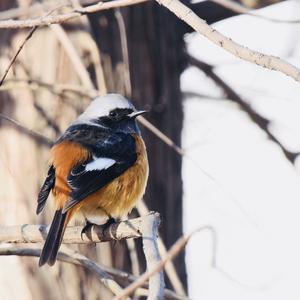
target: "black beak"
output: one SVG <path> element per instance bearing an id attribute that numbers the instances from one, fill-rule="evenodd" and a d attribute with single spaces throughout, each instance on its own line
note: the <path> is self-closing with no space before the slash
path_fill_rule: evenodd
<path id="1" fill-rule="evenodd" d="M 135 111 L 129 114 L 128 115 L 129 118 L 136 118 L 138 116 L 143 114 L 147 112 L 148 111 L 142 110 L 140 111 Z"/>

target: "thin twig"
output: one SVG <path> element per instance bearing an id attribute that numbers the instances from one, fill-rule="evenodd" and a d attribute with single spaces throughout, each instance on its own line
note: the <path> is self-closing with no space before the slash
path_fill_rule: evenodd
<path id="1" fill-rule="evenodd" d="M 121 46 L 123 59 L 123 63 L 125 68 L 124 76 L 124 80 L 125 92 L 126 96 L 131 97 L 132 95 L 132 88 L 130 74 L 129 58 L 128 47 L 127 39 L 126 30 L 124 19 L 119 9 L 115 9 L 115 15 L 119 29 L 120 35 Z"/>
<path id="2" fill-rule="evenodd" d="M 237 2 L 234 2 L 230 0 L 209 0 L 216 3 L 228 9 L 232 10 L 232 11 L 240 14 L 244 14 L 248 15 L 265 20 L 273 22 L 278 23 L 295 24 L 300 23 L 300 19 L 295 19 L 291 20 L 287 19 L 283 19 L 273 18 L 261 15 L 256 12 L 254 12 L 250 9 L 244 6 Z"/>
<path id="3" fill-rule="evenodd" d="M 273 142 L 278 145 L 287 159 L 293 164 L 294 164 L 297 157 L 299 153 L 288 151 L 282 144 L 272 132 L 270 131 L 269 126 L 271 122 L 266 118 L 257 113 L 242 97 L 238 95 L 238 93 L 234 91 L 232 87 L 231 87 L 219 76 L 214 72 L 212 66 L 197 59 L 193 57 L 189 56 L 187 61 L 192 65 L 198 67 L 222 89 L 226 95 L 228 100 L 232 101 L 238 104 L 243 111 L 246 112 L 249 117 L 260 129 L 264 131 L 269 139 Z"/>
<path id="4" fill-rule="evenodd" d="M 28 33 L 26 37 L 23 41 L 19 47 L 17 51 L 11 60 L 2 77 L 0 81 L 0 86 L 2 85 L 10 69 L 14 63 L 25 44 L 32 36 L 35 31 L 36 31 L 37 27 L 33 27 Z"/>
<path id="5" fill-rule="evenodd" d="M 0 91 L 4 90 L 8 90 L 19 87 L 21 88 L 28 87 L 34 89 L 34 90 L 40 87 L 50 90 L 51 93 L 57 94 L 65 96 L 65 93 L 72 93 L 83 97 L 87 97 L 91 99 L 96 97 L 98 95 L 98 91 L 95 89 L 87 89 L 79 85 L 71 84 L 63 84 L 46 82 L 41 80 L 32 78 L 28 79 L 24 78 L 10 78 L 5 80 L 5 84 L 0 87 Z M 16 83 L 25 83 L 22 85 L 16 85 Z"/>
<path id="6" fill-rule="evenodd" d="M 79 253 L 69 249 L 63 246 L 58 253 L 58 260 L 61 261 L 77 265 L 82 266 L 90 271 L 95 274 L 100 281 L 110 290 L 116 295 L 120 294 L 122 290 L 121 286 L 117 282 L 113 280 L 112 276 L 107 273 L 101 266 Z M 41 252 L 41 248 L 29 248 L 13 246 L 7 247 L 0 247 L 0 255 L 9 255 L 28 256 L 39 257 Z"/>
<path id="7" fill-rule="evenodd" d="M 179 253 L 186 245 L 192 236 L 196 233 L 203 231 L 209 230 L 209 231 L 214 233 L 214 237 L 215 236 L 215 232 L 213 227 L 208 225 L 207 226 L 203 226 L 189 234 L 185 236 L 183 236 L 176 241 L 170 249 L 165 257 L 158 263 L 152 268 L 139 277 L 137 280 L 123 290 L 121 294 L 115 297 L 113 300 L 121 300 L 125 297 L 131 295 L 136 289 L 140 287 L 152 276 L 158 272 L 160 272 L 164 267 L 167 262 L 175 258 Z"/>
<path id="8" fill-rule="evenodd" d="M 20 130 L 20 132 L 24 133 L 30 136 L 36 141 L 41 144 L 45 146 L 50 147 L 53 145 L 53 142 L 49 139 L 43 135 L 35 131 L 29 129 L 21 124 L 17 121 L 1 113 L 0 114 L 0 119 L 3 119 L 9 122 L 15 127 Z"/>
<path id="9" fill-rule="evenodd" d="M 182 156 L 186 155 L 185 154 L 184 150 L 177 145 L 167 136 L 160 130 L 150 122 L 146 119 L 144 117 L 140 116 L 139 118 L 138 116 L 138 121 L 149 130 L 156 136 L 166 144 L 170 147 L 176 152 Z"/>
<path id="10" fill-rule="evenodd" d="M 70 7 L 70 1 L 68 0 L 62 0 L 58 1 L 48 1 L 41 3 L 36 3 L 30 6 L 13 8 L 3 11 L 0 12 L 0 20 L 3 20 L 17 18 L 25 16 L 27 17 L 30 16 L 35 15 L 38 13 L 42 13 L 47 10 L 51 10 L 59 5 L 67 7 Z M 81 5 L 90 5 L 96 3 L 100 1 L 94 0 L 80 0 Z"/>
<path id="11" fill-rule="evenodd" d="M 86 7 L 81 9 L 75 9 L 68 13 L 56 15 L 57 16 L 49 16 L 45 18 L 41 18 L 22 20 L 10 20 L 0 21 L 0 28 L 10 28 L 14 29 L 21 28 L 27 28 L 37 26 L 37 27 L 41 26 L 45 26 L 53 24 L 63 23 L 67 21 L 81 16 L 85 14 L 98 12 L 98 11 L 111 9 L 113 8 L 129 6 L 139 4 L 148 0 L 116 0 L 114 1 L 102 2 L 92 5 Z"/>
<path id="12" fill-rule="evenodd" d="M 104 283 L 111 283 L 112 281 L 107 282 L 104 278 L 113 278 L 116 282 L 121 279 L 131 282 L 137 280 L 137 277 L 130 274 L 121 270 L 99 264 L 78 253 L 77 252 L 65 247 L 61 247 L 58 253 L 58 260 L 63 262 L 70 263 L 84 267 L 96 275 L 99 280 Z M 0 250 L 0 256 L 8 256 L 13 255 L 20 256 L 39 257 L 41 252 L 41 248 L 27 248 L 29 247 L 11 245 L 7 246 L 1 245 Z M 169 289 L 165 289 L 164 291 L 166 299 L 173 300 L 189 300 L 188 298 L 178 295 Z M 138 295 L 149 295 L 148 286 L 146 283 L 141 289 L 136 291 Z M 115 285 L 109 285 L 112 287 Z"/>
<path id="13" fill-rule="evenodd" d="M 296 81 L 300 81 L 300 69 L 293 65 L 285 61 L 278 57 L 273 56 L 264 54 L 241 45 L 229 38 L 225 36 L 207 24 L 206 21 L 197 16 L 192 10 L 178 0 L 155 0 L 159 3 L 164 6 L 169 10 L 199 33 L 218 46 L 237 57 L 249 62 L 254 63 L 262 67 L 266 68 L 270 70 L 275 70 L 280 72 L 296 80 Z"/>
<path id="14" fill-rule="evenodd" d="M 55 34 L 58 39 L 64 48 L 70 59 L 79 78 L 80 78 L 81 82 L 86 89 L 93 89 L 94 87 L 93 83 L 88 72 L 85 67 L 81 59 L 74 46 L 69 37 L 61 25 L 57 24 L 54 24 L 50 26 L 50 28 Z"/>
<path id="15" fill-rule="evenodd" d="M 34 26 L 28 33 L 26 37 L 19 47 L 15 55 L 14 56 L 11 60 L 6 70 L 5 71 L 3 76 L 0 81 L 0 88 L 3 83 L 10 69 L 14 63 L 25 44 L 32 36 L 38 27 L 36 26 Z M 61 7 L 61 5 L 59 6 L 54 8 L 45 14 L 44 16 L 40 17 L 40 20 L 43 20 L 50 15 L 55 11 Z"/>

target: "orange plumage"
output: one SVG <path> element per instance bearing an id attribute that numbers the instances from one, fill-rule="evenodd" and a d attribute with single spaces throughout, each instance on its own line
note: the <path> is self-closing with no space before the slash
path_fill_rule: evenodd
<path id="1" fill-rule="evenodd" d="M 148 174 L 148 162 L 146 150 L 144 142 L 138 135 L 134 135 L 136 146 L 137 159 L 134 165 L 127 170 L 123 174 L 101 189 L 86 198 L 80 202 L 70 210 L 71 215 L 80 210 L 85 215 L 104 216 L 108 214 L 113 217 L 118 217 L 127 214 L 134 206 L 137 200 L 141 198 L 145 190 Z M 56 179 L 54 187 L 52 191 L 54 196 L 56 206 L 57 210 L 63 208 L 66 203 L 69 199 L 70 187 L 67 182 L 67 178 L 73 168 L 78 164 L 88 159 L 90 155 L 87 149 L 78 144 L 71 142 L 63 142 L 52 147 L 50 154 L 50 163 L 56 168 Z"/>
<path id="2" fill-rule="evenodd" d="M 120 95 L 114 94 L 109 94 L 102 97 L 96 98 L 55 143 L 50 152 L 50 165 L 47 176 L 38 196 L 37 214 L 41 212 L 45 206 L 49 194 L 51 190 L 54 196 L 56 210 L 40 257 L 39 266 L 46 264 L 52 265 L 55 263 L 57 254 L 67 225 L 74 215 L 80 215 L 86 219 L 87 225 L 91 223 L 91 219 L 99 218 L 105 216 L 111 219 L 125 215 L 133 208 L 135 204 L 144 194 L 148 177 L 148 163 L 146 149 L 136 122 L 136 117 L 146 111 L 137 111 L 130 101 Z"/>

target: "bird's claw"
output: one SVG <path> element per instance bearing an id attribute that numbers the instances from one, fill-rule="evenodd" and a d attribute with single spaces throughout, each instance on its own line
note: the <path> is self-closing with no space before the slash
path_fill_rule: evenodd
<path id="1" fill-rule="evenodd" d="M 109 218 L 106 223 L 105 222 L 102 226 L 102 232 L 104 236 L 105 230 L 107 230 L 110 226 L 111 225 L 113 224 L 116 223 L 116 220 L 112 217 L 109 217 Z"/>
<path id="2" fill-rule="evenodd" d="M 81 238 L 83 241 L 83 234 L 87 235 L 89 234 L 91 229 L 94 224 L 90 222 L 87 220 L 86 219 L 86 224 L 83 228 L 81 232 Z"/>

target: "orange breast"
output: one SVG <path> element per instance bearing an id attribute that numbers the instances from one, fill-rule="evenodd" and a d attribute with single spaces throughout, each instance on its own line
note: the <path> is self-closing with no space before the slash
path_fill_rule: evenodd
<path id="1" fill-rule="evenodd" d="M 145 145 L 142 139 L 137 135 L 135 135 L 137 158 L 136 163 L 120 176 L 107 185 L 78 204 L 81 212 L 88 218 L 88 216 L 103 216 L 108 214 L 114 217 L 119 217 L 128 213 L 134 206 L 137 200 L 139 200 L 143 195 L 145 191 L 149 171 L 147 155 Z"/>
<path id="2" fill-rule="evenodd" d="M 112 216 L 117 217 L 127 214 L 133 208 L 135 204 L 144 194 L 148 177 L 148 160 L 145 145 L 142 139 L 137 135 L 135 135 L 137 159 L 134 165 L 117 178 L 99 190 L 78 203 L 74 208 L 74 212 L 80 210 L 84 216 L 103 216 L 108 214 Z M 56 180 L 53 192 L 57 208 L 62 208 L 69 199 L 70 188 L 67 182 L 67 178 L 72 169 L 78 164 L 83 162 L 90 157 L 89 151 L 78 144 L 70 142 L 63 142 L 54 146 L 51 150 L 51 156 L 50 163 L 53 164 L 56 170 Z"/>
<path id="3" fill-rule="evenodd" d="M 55 199 L 56 205 L 58 209 L 63 207 L 66 202 L 69 198 L 70 188 L 67 182 L 67 178 L 72 169 L 78 164 L 83 162 L 88 159 L 90 155 L 88 150 L 76 143 L 66 141 L 53 146 L 50 152 L 50 162 L 55 168 L 56 176 L 55 185 L 52 191 Z"/>

